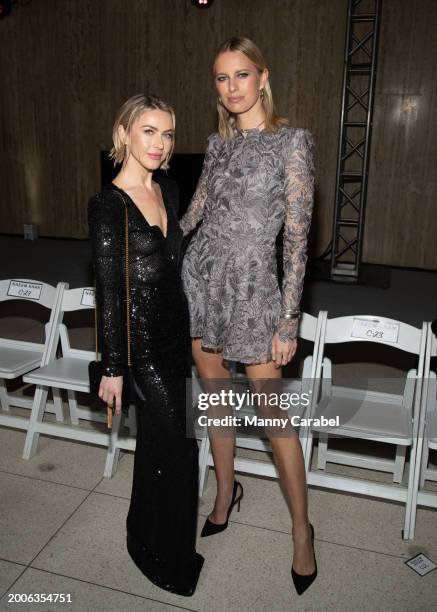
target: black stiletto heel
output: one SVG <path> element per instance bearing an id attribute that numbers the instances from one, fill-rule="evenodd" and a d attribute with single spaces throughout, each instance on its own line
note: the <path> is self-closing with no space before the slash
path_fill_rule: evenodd
<path id="1" fill-rule="evenodd" d="M 230 515 L 232 511 L 234 506 L 237 505 L 237 512 L 241 511 L 240 510 L 240 503 L 243 496 L 243 489 L 242 485 L 238 481 L 234 481 L 233 493 L 230 505 L 228 509 L 227 515 L 226 522 L 222 524 L 217 524 L 212 522 L 207 518 L 201 533 L 201 537 L 205 537 L 213 535 L 219 533 L 223 531 L 227 528 Z M 241 493 L 237 499 L 236 497 L 238 485 L 241 489 Z"/>
<path id="2" fill-rule="evenodd" d="M 292 578 L 295 588 L 298 594 L 299 595 L 303 594 L 309 587 L 313 583 L 317 576 L 317 565 L 314 548 L 314 529 L 312 524 L 310 524 L 311 534 L 311 540 L 313 548 L 314 560 L 315 565 L 315 569 L 313 573 L 308 575 L 303 575 L 296 573 L 292 566 L 291 571 Z"/>

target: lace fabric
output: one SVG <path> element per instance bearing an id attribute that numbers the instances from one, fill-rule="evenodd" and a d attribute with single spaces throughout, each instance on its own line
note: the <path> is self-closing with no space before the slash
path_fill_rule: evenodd
<path id="1" fill-rule="evenodd" d="M 201 174 L 194 194 L 187 210 L 180 222 L 180 226 L 184 236 L 193 231 L 202 219 L 205 205 L 208 195 L 208 180 L 212 169 L 220 148 L 220 142 L 213 133 L 208 139 L 208 145 L 206 150 Z"/>
<path id="2" fill-rule="evenodd" d="M 283 272 L 281 316 L 278 324 L 277 331 L 281 340 L 286 341 L 296 337 L 299 319 L 286 319 L 284 315 L 286 310 L 298 311 L 300 306 L 307 259 L 307 241 L 313 212 L 315 168 L 314 163 L 314 142 L 309 130 L 298 130 L 295 137 L 292 141 L 285 163 L 285 192 L 286 204 L 284 226 L 283 249 Z"/>
<path id="3" fill-rule="evenodd" d="M 286 318 L 287 312 L 299 311 L 307 258 L 307 242 L 313 207 L 314 183 L 314 142 L 310 131 L 283 126 L 275 133 L 253 130 L 245 136 L 239 131 L 231 140 L 223 141 L 217 133 L 210 136 L 199 183 L 190 205 L 181 222 L 182 233 L 187 234 L 202 222 L 187 250 L 182 269 L 185 290 L 189 301 L 192 337 L 201 337 L 203 347 L 223 349 L 223 358 L 247 363 L 264 363 L 271 360 L 271 341 L 276 331 L 283 342 L 296 337 L 299 320 Z M 279 291 L 275 255 L 275 239 L 284 225 L 282 293 Z"/>

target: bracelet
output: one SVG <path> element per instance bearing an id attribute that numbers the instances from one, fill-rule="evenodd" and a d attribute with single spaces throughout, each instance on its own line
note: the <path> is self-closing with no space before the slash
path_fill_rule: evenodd
<path id="1" fill-rule="evenodd" d="M 299 310 L 298 310 L 289 309 L 285 310 L 283 315 L 282 316 L 283 319 L 289 320 L 296 319 L 300 317 L 301 311 Z"/>

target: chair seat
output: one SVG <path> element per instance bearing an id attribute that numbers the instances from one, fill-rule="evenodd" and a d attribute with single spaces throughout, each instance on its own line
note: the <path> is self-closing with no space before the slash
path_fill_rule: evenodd
<path id="1" fill-rule="evenodd" d="M 315 418 L 323 416 L 328 419 L 339 417 L 340 427 L 312 425 L 312 430 L 341 436 L 387 442 L 406 446 L 412 444 L 412 431 L 411 416 L 401 403 L 389 403 L 367 398 L 364 391 L 361 398 L 357 396 L 356 389 L 351 389 L 351 397 L 347 397 L 343 389 L 340 396 L 335 395 L 335 388 L 333 388 L 333 394 L 322 399 L 315 414 Z"/>
<path id="2" fill-rule="evenodd" d="M 51 363 L 30 373 L 23 378 L 24 381 L 29 383 L 79 391 L 87 393 L 89 390 L 88 361 L 83 359 L 68 357 L 64 357 L 58 359 Z"/>
<path id="3" fill-rule="evenodd" d="M 2 347 L 0 353 L 0 378 L 9 379 L 14 379 L 36 368 L 40 365 L 43 353 L 43 347 L 39 350 L 29 350 L 16 348 Z"/>

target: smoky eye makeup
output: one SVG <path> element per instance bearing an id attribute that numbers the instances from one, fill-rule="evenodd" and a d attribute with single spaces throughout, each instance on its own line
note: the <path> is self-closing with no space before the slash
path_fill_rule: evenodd
<path id="1" fill-rule="evenodd" d="M 242 70 L 235 73 L 235 77 L 240 77 L 245 78 L 249 76 L 251 71 L 247 70 Z M 215 80 L 219 82 L 222 82 L 228 78 L 229 78 L 229 75 L 219 73 L 221 74 L 219 74 L 215 76 Z"/>
<path id="2" fill-rule="evenodd" d="M 151 126 L 143 126 L 142 128 L 144 133 L 147 134 L 153 134 L 159 131 L 155 128 Z M 169 131 L 167 132 L 163 132 L 163 136 L 168 137 L 166 138 L 173 139 L 174 137 L 174 133 L 173 131 Z"/>
<path id="3" fill-rule="evenodd" d="M 150 125 L 145 124 L 147 125 L 142 125 L 141 128 L 144 133 L 154 133 L 156 130 L 157 129 Z"/>

